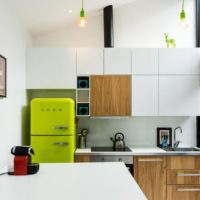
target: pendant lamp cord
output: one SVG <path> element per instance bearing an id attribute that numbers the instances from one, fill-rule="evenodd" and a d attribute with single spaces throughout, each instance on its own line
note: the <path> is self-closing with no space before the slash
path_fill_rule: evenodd
<path id="1" fill-rule="evenodd" d="M 182 0 L 182 11 L 184 11 L 184 0 Z"/>

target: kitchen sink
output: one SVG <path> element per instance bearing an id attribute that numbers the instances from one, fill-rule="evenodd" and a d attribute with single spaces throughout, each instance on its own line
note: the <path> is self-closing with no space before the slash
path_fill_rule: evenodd
<path id="1" fill-rule="evenodd" d="M 164 149 L 165 151 L 178 152 L 187 152 L 196 151 L 200 151 L 200 149 L 199 148 L 191 147 L 184 147 L 186 148 L 182 147 L 184 148 L 170 148 Z"/>

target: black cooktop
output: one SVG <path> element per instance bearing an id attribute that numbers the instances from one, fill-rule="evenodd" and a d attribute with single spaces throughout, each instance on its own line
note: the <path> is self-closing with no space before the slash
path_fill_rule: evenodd
<path id="1" fill-rule="evenodd" d="M 131 152 L 131 149 L 129 147 L 125 147 L 125 149 L 119 150 L 114 150 L 113 147 L 104 147 L 98 146 L 100 147 L 91 147 L 91 152 Z"/>

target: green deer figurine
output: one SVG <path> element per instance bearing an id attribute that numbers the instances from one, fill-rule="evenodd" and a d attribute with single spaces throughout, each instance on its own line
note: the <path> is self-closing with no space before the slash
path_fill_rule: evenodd
<path id="1" fill-rule="evenodd" d="M 169 34 L 165 34 L 167 33 L 163 34 L 165 35 L 165 41 L 168 49 L 171 45 L 171 47 L 176 48 L 176 46 L 175 39 L 169 39 Z"/>

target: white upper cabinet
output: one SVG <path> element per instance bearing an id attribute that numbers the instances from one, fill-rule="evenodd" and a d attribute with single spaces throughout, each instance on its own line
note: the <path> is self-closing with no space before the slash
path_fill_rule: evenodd
<path id="1" fill-rule="evenodd" d="M 157 75 L 158 73 L 158 49 L 154 49 L 146 48 L 145 49 L 141 48 L 142 49 L 132 49 L 132 74 L 135 75 L 135 74 L 138 75 Z"/>
<path id="2" fill-rule="evenodd" d="M 158 116 L 158 76 L 133 76 L 132 79 L 132 115 L 135 116 Z"/>
<path id="3" fill-rule="evenodd" d="M 159 52 L 159 73 L 162 74 L 173 74 L 182 75 L 186 74 L 191 75 L 199 74 L 200 70 L 200 49 L 198 48 L 183 49 L 185 48 L 181 49 L 160 49 Z"/>
<path id="4" fill-rule="evenodd" d="M 27 55 L 27 78 L 26 80 L 28 89 L 71 89 L 76 88 L 76 49 L 54 48 L 33 48 L 28 50 Z"/>
<path id="5" fill-rule="evenodd" d="M 131 74 L 131 49 L 125 48 L 105 48 L 104 51 L 104 74 L 114 74 L 112 75 L 119 74 Z"/>
<path id="6" fill-rule="evenodd" d="M 77 75 L 78 75 L 103 74 L 103 48 L 78 48 L 77 51 Z"/>
<path id="7" fill-rule="evenodd" d="M 179 76 L 175 75 L 173 76 L 159 76 L 159 115 L 162 116 L 193 116 L 197 115 L 198 111 L 198 99 L 200 87 L 199 80 L 199 75 L 185 75 Z"/>

